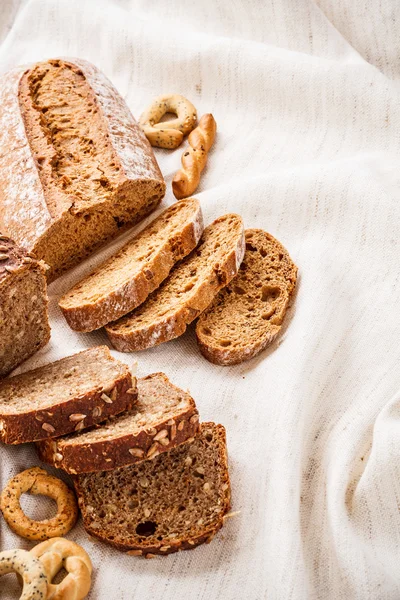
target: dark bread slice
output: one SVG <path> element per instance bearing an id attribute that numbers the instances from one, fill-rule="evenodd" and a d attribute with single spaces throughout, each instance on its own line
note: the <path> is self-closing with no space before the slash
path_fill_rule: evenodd
<path id="1" fill-rule="evenodd" d="M 245 232 L 246 246 L 245 256 L 238 274 L 228 286 L 222 290 L 205 312 L 199 317 L 196 327 L 196 335 L 200 350 L 209 361 L 221 365 L 234 365 L 250 359 L 267 347 L 274 339 L 280 330 L 297 277 L 297 269 L 283 245 L 271 235 L 260 229 L 250 229 Z"/>
<path id="2" fill-rule="evenodd" d="M 45 440 L 37 444 L 39 456 L 42 460 L 71 474 L 96 472 L 110 470 L 147 459 L 155 458 L 158 454 L 165 452 L 195 436 L 199 428 L 199 418 L 194 400 L 188 393 L 173 385 L 164 373 L 155 373 L 137 381 L 138 399 L 133 409 L 109 420 L 96 428 L 79 434 L 75 434 L 55 440 Z"/>
<path id="3" fill-rule="evenodd" d="M 110 416 L 131 408 L 135 404 L 137 397 L 136 381 L 133 381 L 128 367 L 111 356 L 109 349 L 105 346 L 95 347 L 0 382 L 0 441 L 9 444 L 17 444 L 55 437 L 80 430 L 105 420 Z"/>
<path id="4" fill-rule="evenodd" d="M 198 247 L 178 265 L 174 269 L 161 286 L 135 311 L 106 326 L 106 332 L 115 349 L 124 352 L 143 350 L 173 339 L 183 334 L 188 326 L 212 301 L 221 288 L 228 284 L 238 271 L 244 254 L 244 232 L 242 218 L 235 214 L 227 214 L 217 219 L 205 229 Z"/>
<path id="5" fill-rule="evenodd" d="M 46 279 L 46 265 L 42 262 L 31 258 L 25 250 L 17 245 L 8 237 L 0 235 L 0 377 L 8 374 L 21 363 L 45 345 L 50 340 L 50 327 L 48 317 L 48 301 Z"/>
<path id="6" fill-rule="evenodd" d="M 183 258 L 196 247 L 203 231 L 203 221 L 200 203 L 194 198 L 188 198 L 172 205 L 142 231 L 121 248 L 117 253 L 102 264 L 65 294 L 60 300 L 59 305 L 69 325 L 74 330 L 88 332 L 99 328 L 131 311 L 144 302 L 148 295 L 157 288 L 168 275 L 174 264 Z"/>
<path id="7" fill-rule="evenodd" d="M 224 523 L 224 517 L 230 509 L 230 485 L 227 460 L 226 438 L 224 426 L 212 423 L 203 423 L 198 437 L 191 443 L 184 444 L 154 459 L 105 473 L 90 474 L 77 476 L 74 481 L 85 528 L 89 534 L 131 555 L 151 557 L 157 554 L 165 555 L 179 550 L 190 549 L 204 542 L 209 542 Z"/>

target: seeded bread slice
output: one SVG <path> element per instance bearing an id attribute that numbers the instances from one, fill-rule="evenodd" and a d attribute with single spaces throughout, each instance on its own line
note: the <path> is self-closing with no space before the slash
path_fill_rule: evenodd
<path id="1" fill-rule="evenodd" d="M 209 542 L 223 524 L 225 515 L 230 509 L 230 493 L 225 430 L 223 426 L 212 423 L 203 423 L 198 437 L 191 443 L 184 444 L 154 459 L 112 471 L 78 476 L 74 481 L 85 528 L 89 534 L 134 556 L 145 555 L 148 559 L 157 554 L 165 555 L 179 550 L 190 549 L 204 542 Z"/>
<path id="2" fill-rule="evenodd" d="M 199 246 L 176 267 L 162 285 L 136 310 L 106 327 L 106 331 L 111 342 L 116 349 L 123 352 L 128 352 L 146 349 L 175 338 L 183 334 L 188 326 L 212 301 L 221 288 L 228 284 L 238 271 L 244 254 L 244 233 L 242 218 L 235 214 L 227 214 L 217 219 L 204 230 Z"/>
<path id="3" fill-rule="evenodd" d="M 131 311 L 144 302 L 148 295 L 157 288 L 168 275 L 174 264 L 183 258 L 197 246 L 203 230 L 203 221 L 200 203 L 194 198 L 188 198 L 171 206 L 141 232 L 121 248 L 118 252 L 76 285 L 60 299 L 59 305 L 70 327 L 74 330 L 88 332 L 99 328 Z"/>
<path id="4" fill-rule="evenodd" d="M 199 427 L 199 418 L 195 403 L 190 395 L 172 384 L 164 373 L 155 373 L 137 381 L 138 399 L 133 409 L 109 420 L 97 428 L 79 434 L 75 434 L 55 440 L 45 440 L 37 444 L 39 456 L 42 460 L 71 474 L 105 471 L 155 457 L 162 452 L 167 451 L 195 436 Z"/>
<path id="5" fill-rule="evenodd" d="M 196 327 L 196 335 L 200 350 L 209 361 L 221 365 L 234 365 L 250 359 L 262 351 L 274 340 L 280 329 L 287 310 L 288 304 L 296 283 L 297 269 L 283 245 L 271 235 L 260 229 L 248 229 L 245 234 L 246 244 L 245 256 L 238 274 L 234 280 L 218 294 L 214 301 L 199 318 Z"/>
<path id="6" fill-rule="evenodd" d="M 9 444 L 17 444 L 55 437 L 80 430 L 105 420 L 110 416 L 131 408 L 135 404 L 137 397 L 136 380 L 133 381 L 128 367 L 111 356 L 109 349 L 105 346 L 100 346 L 76 354 L 0 382 L 0 441 Z"/>

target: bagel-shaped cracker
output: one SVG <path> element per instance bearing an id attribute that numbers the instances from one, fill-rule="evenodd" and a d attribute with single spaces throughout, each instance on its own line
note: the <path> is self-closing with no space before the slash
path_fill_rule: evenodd
<path id="1" fill-rule="evenodd" d="M 78 518 L 78 507 L 73 491 L 68 488 L 66 484 L 59 479 L 50 475 L 44 470 L 38 467 L 34 467 L 26 470 L 11 479 L 3 491 L 0 498 L 0 507 L 6 521 L 12 530 L 20 536 L 30 540 L 43 540 L 64 535 L 72 528 Z M 26 492 L 48 496 L 57 502 L 58 511 L 56 516 L 51 519 L 36 521 L 26 516 L 23 511 L 20 504 L 20 495 Z"/>
<path id="2" fill-rule="evenodd" d="M 41 561 L 44 565 L 48 580 L 48 600 L 83 600 L 87 595 L 91 586 L 92 563 L 88 555 L 84 549 L 74 542 L 61 538 L 53 538 L 39 544 L 32 549 L 31 553 Z M 68 573 L 59 585 L 50 583 L 56 575 L 63 567 Z"/>
<path id="3" fill-rule="evenodd" d="M 46 571 L 44 566 L 39 559 L 34 556 L 28 551 L 18 549 L 16 550 L 5 551 L 0 553 L 0 576 L 6 574 L 13 572 L 17 573 L 21 577 L 23 584 L 22 594 L 19 600 L 47 600 L 47 587 L 48 581 Z"/>
<path id="4" fill-rule="evenodd" d="M 183 96 L 176 94 L 164 95 L 155 98 L 150 106 L 140 117 L 139 123 L 152 146 L 169 149 L 177 148 L 183 142 L 183 137 L 191 132 L 196 125 L 197 117 L 197 111 L 193 104 Z M 176 119 L 160 123 L 161 118 L 167 113 L 173 113 L 177 115 Z"/>

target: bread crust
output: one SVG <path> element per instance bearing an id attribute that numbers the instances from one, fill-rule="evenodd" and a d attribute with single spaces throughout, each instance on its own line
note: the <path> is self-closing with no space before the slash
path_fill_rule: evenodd
<path id="1" fill-rule="evenodd" d="M 62 439 L 47 440 L 37 443 L 36 447 L 41 460 L 51 465 L 64 470 L 70 474 L 77 474 L 111 470 L 148 459 L 154 458 L 159 454 L 167 451 L 185 442 L 196 435 L 199 429 L 199 418 L 197 409 L 193 398 L 189 397 L 190 407 L 174 417 L 161 420 L 160 422 L 135 434 L 125 434 L 109 440 L 97 441 L 72 445 L 66 445 Z M 154 446 L 157 436 L 160 431 L 167 431 L 168 444 L 157 444 L 155 450 Z M 148 380 L 155 376 L 162 376 L 172 385 L 163 373 L 154 373 L 142 379 Z M 128 451 L 135 448 L 135 455 Z"/>
<path id="2" fill-rule="evenodd" d="M 181 230 L 172 238 L 168 239 L 151 261 L 146 261 L 142 269 L 127 282 L 112 291 L 109 295 L 101 297 L 94 303 L 89 302 L 73 307 L 68 307 L 68 299 L 74 288 L 61 298 L 59 305 L 70 327 L 77 331 L 87 332 L 95 330 L 121 317 L 142 304 L 151 292 L 155 290 L 168 275 L 175 263 L 183 258 L 197 246 L 203 230 L 203 219 L 200 204 L 196 199 L 190 199 L 196 203 L 192 221 L 185 223 Z M 113 261 L 112 257 L 96 269 L 96 273 Z M 172 206 L 160 215 L 158 219 L 166 218 Z M 120 252 L 130 245 L 131 241 L 121 248 Z M 147 229 L 151 227 L 152 223 L 140 233 L 145 233 Z"/>
<path id="3" fill-rule="evenodd" d="M 118 539 L 118 531 L 117 527 L 112 539 L 107 537 L 106 533 L 96 528 L 92 528 L 90 524 L 91 520 L 85 502 L 84 495 L 79 476 L 74 477 L 74 485 L 83 519 L 83 524 L 88 534 L 132 556 L 142 556 L 146 558 L 152 558 L 157 555 L 163 556 L 183 550 L 187 550 L 192 549 L 203 543 L 209 543 L 224 524 L 224 520 L 231 507 L 231 492 L 228 468 L 228 459 L 226 443 L 226 434 L 225 429 L 222 425 L 211 423 L 202 423 L 200 428 L 206 428 L 212 426 L 217 432 L 220 439 L 219 450 L 219 464 L 218 468 L 221 473 L 221 485 L 226 486 L 226 492 L 224 495 L 224 503 L 220 514 L 213 523 L 205 527 L 195 535 L 191 535 L 186 538 L 182 537 L 172 541 L 161 540 L 158 545 L 152 544 L 129 544 Z"/>
<path id="4" fill-rule="evenodd" d="M 85 415 L 84 426 L 86 428 L 103 421 L 108 417 L 117 414 L 133 407 L 137 399 L 136 380 L 132 381 L 132 376 L 127 366 L 125 372 L 116 377 L 111 388 L 106 390 L 97 386 L 85 394 L 63 400 L 47 409 L 31 410 L 25 413 L 6 414 L 1 412 L 1 403 L 0 407 L 0 442 L 13 445 L 61 436 L 73 432 L 83 421 L 70 419 L 71 416 Z M 7 385 L 8 379 L 0 384 L 0 388 Z M 112 397 L 105 401 L 104 394 Z"/>
<path id="5" fill-rule="evenodd" d="M 273 245 L 284 261 L 284 266 L 289 272 L 289 278 L 285 278 L 282 272 L 277 271 L 275 280 L 270 280 L 270 285 L 279 288 L 281 304 L 279 314 L 275 314 L 269 324 L 269 330 L 262 332 L 260 326 L 260 333 L 255 342 L 246 341 L 246 331 L 243 331 L 241 347 L 227 347 L 221 348 L 216 339 L 211 335 L 205 335 L 203 329 L 208 325 L 207 316 L 213 313 L 216 307 L 224 304 L 224 298 L 231 298 L 225 295 L 231 291 L 231 287 L 237 285 L 240 277 L 240 270 L 238 276 L 214 301 L 200 317 L 196 325 L 196 337 L 199 348 L 204 357 L 212 363 L 223 366 L 229 366 L 239 364 L 256 356 L 272 343 L 278 334 L 288 307 L 291 296 L 295 288 L 297 275 L 297 269 L 283 245 L 271 235 L 263 230 L 255 229 L 249 229 L 245 231 L 246 239 L 252 236 L 258 236 Z"/>
<path id="6" fill-rule="evenodd" d="M 42 156 L 34 156 L 29 143 L 30 125 L 24 123 L 20 103 L 22 78 L 38 64 L 19 66 L 0 77 L 0 145 L 8 151 L 0 154 L 0 229 L 38 258 L 46 260 L 49 246 L 63 233 L 63 228 L 79 226 L 79 233 L 74 246 L 65 251 L 58 264 L 51 264 L 47 279 L 52 280 L 62 272 L 93 251 L 97 247 L 121 231 L 118 221 L 120 200 L 130 194 L 128 187 L 138 182 L 149 187 L 136 209 L 125 223 L 125 227 L 138 222 L 159 204 L 165 192 L 165 184 L 149 143 L 131 114 L 125 102 L 111 83 L 95 66 L 82 59 L 53 59 L 62 61 L 77 72 L 82 72 L 94 95 L 94 100 L 101 116 L 107 138 L 112 147 L 114 162 L 120 172 L 118 188 L 109 201 L 97 203 L 95 199 L 85 211 L 75 211 L 73 198 L 67 198 L 60 192 L 48 195 L 40 178 L 39 160 L 43 160 Z M 85 239 L 90 229 L 89 218 L 102 214 L 103 223 L 107 216 L 107 230 L 101 239 Z M 51 159 L 50 147 L 44 153 L 44 157 Z"/>
<path id="7" fill-rule="evenodd" d="M 122 352 L 130 352 L 142 350 L 158 345 L 178 337 L 184 333 L 188 325 L 206 309 L 220 290 L 229 283 L 238 271 L 243 258 L 245 249 L 244 230 L 233 248 L 226 254 L 222 263 L 215 264 L 213 271 L 204 278 L 201 284 L 197 286 L 196 292 L 184 306 L 169 315 L 161 322 L 145 326 L 140 330 L 129 331 L 124 326 L 129 315 L 105 327 L 107 335 L 115 348 Z M 213 222 L 219 222 L 223 217 Z M 190 254 L 185 260 L 190 260 Z"/>

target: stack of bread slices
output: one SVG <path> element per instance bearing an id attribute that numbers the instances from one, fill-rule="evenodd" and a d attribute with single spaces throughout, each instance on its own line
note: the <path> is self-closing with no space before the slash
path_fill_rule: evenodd
<path id="1" fill-rule="evenodd" d="M 117 350 L 127 352 L 143 350 L 173 339 L 183 334 L 190 323 L 198 318 L 196 333 L 200 349 L 204 356 L 212 362 L 223 365 L 236 364 L 253 357 L 266 347 L 276 336 L 281 326 L 296 282 L 297 270 L 285 248 L 269 234 L 259 229 L 244 230 L 242 218 L 235 214 L 226 214 L 218 218 L 203 230 L 203 220 L 199 202 L 194 198 L 188 198 L 172 205 L 113 256 L 76 285 L 61 298 L 59 305 L 69 325 L 76 331 L 89 332 L 104 326 L 110 341 Z"/>
<path id="2" fill-rule="evenodd" d="M 211 423 L 199 424 L 199 417 L 195 402 L 189 394 L 171 383 L 164 373 L 154 373 L 136 381 L 127 366 L 111 356 L 107 347 L 93 348 L 25 373 L 3 380 L 0 384 L 0 440 L 8 444 L 35 442 L 42 460 L 72 475 L 85 527 L 90 534 L 131 554 L 149 557 L 189 548 L 210 540 L 222 525 L 230 506 L 230 490 L 224 427 Z"/>

